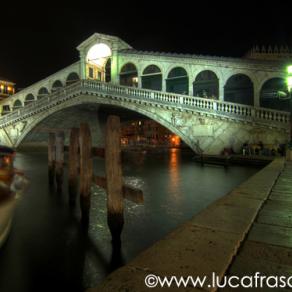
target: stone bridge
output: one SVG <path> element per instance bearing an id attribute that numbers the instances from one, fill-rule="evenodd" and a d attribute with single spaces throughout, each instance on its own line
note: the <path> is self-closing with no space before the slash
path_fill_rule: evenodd
<path id="1" fill-rule="evenodd" d="M 112 105 L 139 113 L 160 123 L 178 136 L 195 151 L 203 151 L 210 154 L 218 153 L 225 147 L 232 147 L 238 151 L 244 142 L 254 143 L 261 141 L 266 144 L 287 143 L 290 127 L 289 100 L 280 101 L 275 98 L 280 91 L 284 95 L 288 92 L 284 81 L 285 71 L 282 62 L 262 61 L 240 58 L 215 57 L 196 55 L 187 55 L 138 51 L 117 37 L 96 33 L 79 45 L 80 60 L 63 69 L 1 101 L 0 102 L 1 115 L 0 120 L 0 143 L 16 147 L 20 145 L 36 126 L 55 114 L 64 112 L 62 119 L 66 120 L 66 109 L 88 105 Z"/>
<path id="2" fill-rule="evenodd" d="M 287 138 L 289 125 L 289 113 L 244 105 L 177 94 L 123 86 L 103 82 L 88 80 L 81 80 L 54 92 L 41 99 L 0 118 L 1 142 L 17 148 L 23 140 L 38 124 L 51 115 L 66 108 L 83 104 L 103 104 L 117 106 L 137 112 L 156 121 L 181 137 L 183 141 L 195 151 L 201 149 L 206 153 L 214 154 L 219 152 L 225 147 L 233 147 L 238 151 L 244 141 L 262 141 L 269 144 L 285 142 Z"/>

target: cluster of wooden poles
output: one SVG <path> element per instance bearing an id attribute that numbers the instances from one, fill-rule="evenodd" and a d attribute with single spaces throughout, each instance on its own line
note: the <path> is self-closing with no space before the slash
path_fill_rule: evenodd
<path id="1" fill-rule="evenodd" d="M 121 142 L 121 130 L 119 117 L 111 115 L 107 118 L 105 138 L 105 148 L 92 147 L 91 132 L 88 123 L 81 123 L 79 128 L 72 128 L 70 131 L 70 138 L 69 145 L 65 147 L 65 135 L 64 130 L 55 129 L 49 133 L 48 146 L 48 167 L 49 183 L 52 187 L 56 184 L 57 190 L 61 191 L 64 179 L 64 167 L 68 166 L 68 183 L 69 201 L 71 205 L 75 204 L 77 196 L 80 195 L 81 220 L 84 225 L 89 226 L 89 221 L 91 194 L 91 187 L 93 183 L 105 189 L 107 193 L 107 221 L 112 237 L 113 243 L 121 243 L 121 234 L 124 223 L 124 198 L 128 199 L 138 204 L 143 203 L 143 191 L 123 184 L 122 169 Z M 102 157 L 105 161 L 105 177 L 93 175 L 93 157 Z M 64 163 L 65 157 L 64 152 L 68 150 L 68 163 Z"/>

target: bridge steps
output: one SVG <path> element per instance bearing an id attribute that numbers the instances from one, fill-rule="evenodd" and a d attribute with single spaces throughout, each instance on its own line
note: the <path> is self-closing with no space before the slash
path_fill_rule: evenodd
<path id="1" fill-rule="evenodd" d="M 162 276 L 206 276 L 210 282 L 213 272 L 221 278 L 229 271 L 233 271 L 240 256 L 241 247 L 258 233 L 257 229 L 249 234 L 251 227 L 261 209 L 284 166 L 284 159 L 275 159 L 274 161 L 224 197 L 218 200 L 180 227 L 172 232 L 136 257 L 133 261 L 108 276 L 103 283 L 96 288 L 91 289 L 87 292 L 102 291 L 149 291 L 144 282 L 146 275 L 151 274 Z M 217 291 L 211 287 L 206 284 L 203 288 L 183 287 L 183 291 Z M 182 291 L 173 287 L 172 291 Z M 285 233 L 284 229 L 278 232 Z M 158 286 L 154 291 L 160 290 Z M 245 241 L 247 234 L 249 239 Z"/>

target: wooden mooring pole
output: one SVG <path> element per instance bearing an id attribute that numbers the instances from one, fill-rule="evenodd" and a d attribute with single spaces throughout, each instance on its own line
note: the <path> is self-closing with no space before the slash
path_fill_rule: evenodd
<path id="1" fill-rule="evenodd" d="M 81 123 L 80 126 L 79 138 L 80 154 L 80 205 L 81 209 L 82 221 L 88 227 L 89 221 L 90 202 L 91 188 L 93 174 L 92 155 L 92 148 L 92 144 L 90 130 L 88 124 L 84 123 Z"/>
<path id="2" fill-rule="evenodd" d="M 74 205 L 75 204 L 78 191 L 79 166 L 79 129 L 77 128 L 72 128 L 71 131 L 70 135 L 68 161 L 68 183 L 69 201 L 70 205 Z"/>
<path id="3" fill-rule="evenodd" d="M 64 165 L 64 140 L 65 136 L 64 132 L 57 132 L 56 135 L 56 180 L 57 190 L 60 191 L 62 190 L 63 178 L 64 173 L 63 169 Z"/>
<path id="4" fill-rule="evenodd" d="M 107 219 L 109 228 L 111 232 L 113 244 L 120 244 L 122 238 L 120 238 L 124 223 L 123 208 L 124 210 L 123 201 L 123 189 L 121 159 L 121 150 L 120 141 L 121 135 L 120 122 L 120 118 L 117 116 L 109 116 L 107 120 L 106 128 L 105 141 L 105 164 L 106 178 L 107 200 Z"/>
<path id="5" fill-rule="evenodd" d="M 49 133 L 48 144 L 48 171 L 49 185 L 52 186 L 54 185 L 55 173 L 55 161 L 56 157 L 55 140 L 55 133 Z"/>
<path id="6" fill-rule="evenodd" d="M 48 169 L 49 181 L 49 185 L 52 186 L 54 185 L 55 177 L 56 151 L 56 147 L 55 142 L 56 144 L 56 138 L 55 133 L 49 133 L 48 150 Z"/>

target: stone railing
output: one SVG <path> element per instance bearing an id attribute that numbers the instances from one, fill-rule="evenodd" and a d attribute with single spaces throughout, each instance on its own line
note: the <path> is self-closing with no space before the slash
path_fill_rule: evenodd
<path id="1" fill-rule="evenodd" d="M 211 114 L 221 117 L 226 117 L 234 119 L 247 121 L 276 126 L 282 128 L 288 128 L 290 117 L 290 113 L 286 112 L 273 110 L 265 108 L 256 107 L 210 99 L 157 91 L 117 85 L 109 83 L 87 80 L 82 80 L 65 87 L 56 92 L 50 94 L 42 98 L 0 118 L 0 127 L 5 127 L 6 125 L 22 119 L 29 115 L 31 115 L 61 103 L 71 98 L 81 95 L 97 95 L 104 98 L 118 98 L 128 102 L 143 102 L 147 104 L 158 104 L 181 109 Z"/>

